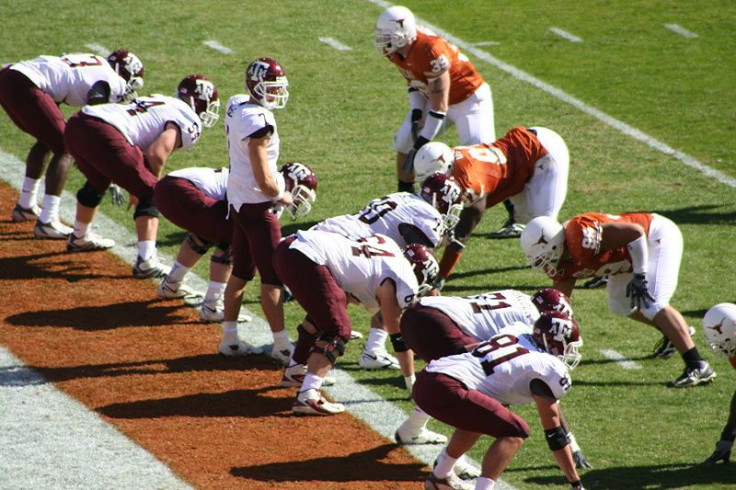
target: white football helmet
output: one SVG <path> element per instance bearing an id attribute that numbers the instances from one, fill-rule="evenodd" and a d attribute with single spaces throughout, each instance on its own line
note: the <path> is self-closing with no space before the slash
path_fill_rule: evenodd
<path id="1" fill-rule="evenodd" d="M 413 14 L 408 8 L 401 6 L 392 6 L 386 10 L 379 16 L 374 33 L 374 44 L 378 51 L 383 55 L 388 55 L 394 53 L 414 40 L 417 35 L 417 31 L 415 19 Z"/>
<path id="2" fill-rule="evenodd" d="M 565 239 L 563 226 L 552 217 L 542 216 L 533 219 L 527 223 L 520 236 L 521 246 L 528 264 L 533 268 L 549 275 L 555 275 L 559 273 L 557 267 L 564 251 L 564 243 Z"/>
<path id="3" fill-rule="evenodd" d="M 416 153 L 414 160 L 415 181 L 422 182 L 433 173 L 440 172 L 449 174 L 455 157 L 452 149 L 447 145 L 441 142 L 429 142 L 421 147 Z"/>
<path id="4" fill-rule="evenodd" d="M 711 349 L 715 352 L 719 352 L 724 354 L 728 357 L 736 357 L 736 305 L 731 303 L 721 303 L 714 306 L 707 311 L 703 320 L 703 331 L 705 338 Z"/>

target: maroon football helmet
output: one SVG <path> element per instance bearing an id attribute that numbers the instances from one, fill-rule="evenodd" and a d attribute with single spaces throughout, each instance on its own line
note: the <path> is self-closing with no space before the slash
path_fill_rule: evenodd
<path id="1" fill-rule="evenodd" d="M 270 58 L 259 58 L 250 63 L 246 70 L 245 77 L 245 85 L 251 97 L 264 107 L 270 110 L 275 109 L 281 109 L 285 107 L 289 96 L 288 88 L 288 81 L 284 70 L 279 63 Z"/>
<path id="2" fill-rule="evenodd" d="M 126 81 L 129 88 L 134 91 L 139 90 L 143 87 L 143 79 L 145 72 L 144 66 L 138 57 L 134 54 L 125 49 L 119 49 L 108 55 L 107 60 L 111 67 Z"/>
<path id="3" fill-rule="evenodd" d="M 459 220 L 459 216 L 462 209 L 461 200 L 462 190 L 453 177 L 441 172 L 437 172 L 432 174 L 426 178 L 422 184 L 420 194 L 426 201 L 434 206 L 444 217 L 444 225 L 448 231 L 453 229 Z"/>
<path id="4" fill-rule="evenodd" d="M 573 310 L 569 298 L 563 293 L 553 288 L 543 288 L 532 295 L 531 299 L 540 313 L 548 311 L 556 311 L 564 314 L 570 317 L 573 317 Z"/>
<path id="5" fill-rule="evenodd" d="M 286 208 L 293 219 L 304 216 L 310 212 L 312 208 L 312 204 L 317 200 L 316 192 L 318 184 L 317 176 L 310 167 L 302 163 L 294 162 L 289 162 L 284 165 L 279 170 L 284 177 L 286 190 L 292 194 L 293 199 L 293 203 Z"/>
<path id="6" fill-rule="evenodd" d="M 549 353 L 559 358 L 567 365 L 569 369 L 574 369 L 580 361 L 581 355 L 577 350 L 583 343 L 580 334 L 580 329 L 576 320 L 560 312 L 552 311 L 542 313 L 535 323 L 533 329 L 533 336 L 538 345 L 543 348 Z"/>
<path id="7" fill-rule="evenodd" d="M 214 84 L 208 77 L 201 75 L 189 75 L 180 82 L 177 88 L 177 96 L 189 105 L 199 116 L 202 122 L 205 127 L 211 127 L 215 125 L 219 118 L 219 112 L 220 102 L 217 88 Z"/>
<path id="8" fill-rule="evenodd" d="M 425 296 L 433 287 L 433 285 L 439 273 L 439 264 L 429 248 L 424 245 L 418 244 L 410 244 L 404 250 L 404 255 L 411 264 L 419 286 L 418 296 Z"/>

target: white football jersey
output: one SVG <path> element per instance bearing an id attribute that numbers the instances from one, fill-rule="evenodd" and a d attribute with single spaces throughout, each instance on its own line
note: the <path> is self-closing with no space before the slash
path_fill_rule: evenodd
<path id="1" fill-rule="evenodd" d="M 390 194 L 372 201 L 361 211 L 353 215 L 346 215 L 330 218 L 316 225 L 315 229 L 335 232 L 354 239 L 364 238 L 376 234 L 386 235 L 395 241 L 403 249 L 407 244 L 399 231 L 399 226 L 403 223 L 410 224 L 418 228 L 431 242 L 433 247 L 437 248 L 441 241 L 445 231 L 442 217 L 438 210 L 420 196 L 404 192 Z"/>
<path id="2" fill-rule="evenodd" d="M 414 301 L 418 292 L 418 285 L 412 266 L 396 243 L 386 236 L 376 235 L 360 241 L 354 241 L 331 232 L 315 230 L 297 231 L 296 238 L 290 247 L 299 250 L 316 263 L 327 267 L 340 287 L 374 315 L 380 309 L 376 296 L 377 290 L 386 279 L 392 279 L 396 287 L 396 298 L 400 308 L 405 308 Z"/>
<path id="3" fill-rule="evenodd" d="M 70 53 L 60 57 L 50 56 L 43 56 L 11 65 L 11 69 L 21 72 L 33 82 L 39 89 L 53 97 L 56 102 L 78 107 L 88 104 L 88 93 L 94 84 L 100 81 L 106 81 L 110 88 L 110 102 L 117 102 L 122 100 L 128 90 L 126 81 L 115 72 L 105 58 L 94 54 L 78 53 Z"/>
<path id="4" fill-rule="evenodd" d="M 178 126 L 180 130 L 182 143 L 182 149 L 188 149 L 195 145 L 201 134 L 202 127 L 200 118 L 188 104 L 178 98 L 156 94 L 140 97 L 126 104 L 104 104 L 92 106 L 86 106 L 82 109 L 83 113 L 100 119 L 116 127 L 126 138 L 131 144 L 140 148 L 145 152 L 148 148 L 163 132 L 167 123 L 172 122 Z"/>
<path id="5" fill-rule="evenodd" d="M 226 198 L 229 171 L 226 167 L 218 169 L 201 167 L 190 167 L 170 172 L 168 176 L 187 179 L 191 182 L 207 196 L 213 199 L 222 200 Z"/>
<path id="6" fill-rule="evenodd" d="M 277 165 L 280 149 L 280 142 L 275 119 L 272 112 L 256 103 L 251 103 L 248 95 L 240 94 L 230 98 L 227 103 L 225 125 L 230 164 L 230 175 L 228 185 L 228 200 L 238 210 L 243 203 L 260 203 L 271 201 L 271 197 L 262 192 L 254 177 L 248 149 L 248 142 L 250 135 L 268 126 L 272 127 L 272 133 L 267 145 L 268 170 L 276 181 L 281 191 L 285 190 L 285 183 L 282 175 L 278 172 Z"/>
<path id="7" fill-rule="evenodd" d="M 503 328 L 514 323 L 519 322 L 532 326 L 540 315 L 530 296 L 515 290 L 503 290 L 494 292 L 489 292 L 467 297 L 435 296 L 424 297 L 419 301 L 422 305 L 438 309 L 451 318 L 464 333 L 479 340 L 487 340 L 494 336 Z"/>
<path id="8" fill-rule="evenodd" d="M 561 360 L 545 351 L 537 345 L 532 336 L 531 327 L 522 323 L 517 323 L 503 329 L 490 340 L 482 343 L 470 353 L 450 356 L 431 361 L 426 370 L 430 372 L 442 373 L 461 382 L 469 389 L 476 390 L 490 396 L 507 405 L 523 405 L 534 401 L 529 385 L 532 380 L 539 379 L 547 385 L 556 399 L 561 399 L 572 385 L 567 367 Z"/>

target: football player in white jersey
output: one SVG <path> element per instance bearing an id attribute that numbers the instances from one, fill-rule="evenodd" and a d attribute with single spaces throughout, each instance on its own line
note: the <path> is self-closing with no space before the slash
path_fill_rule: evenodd
<path id="1" fill-rule="evenodd" d="M 261 306 L 274 338 L 273 354 L 288 359 L 293 348 L 285 329 L 282 299 L 282 282 L 274 270 L 272 262 L 273 252 L 282 237 L 279 220 L 273 209 L 281 207 L 289 207 L 293 202 L 292 194 L 286 190 L 284 178 L 278 171 L 277 164 L 280 151 L 280 140 L 275 118 L 272 110 L 285 108 L 288 98 L 288 79 L 281 65 L 271 58 L 259 58 L 249 64 L 245 72 L 245 84 L 248 94 L 235 95 L 227 101 L 225 126 L 230 165 L 227 194 L 230 215 L 234 226 L 232 243 L 233 269 L 224 293 L 224 307 L 223 334 L 218 351 L 225 356 L 247 355 L 259 351 L 238 338 L 237 320 L 242 304 L 246 284 L 253 279 L 257 270 L 261 278 L 260 298 Z"/>
<path id="2" fill-rule="evenodd" d="M 471 352 L 435 359 L 418 375 L 414 387 L 413 398 L 420 407 L 435 418 L 456 428 L 447 446 L 438 457 L 435 468 L 425 482 L 425 488 L 466 488 L 467 484 L 461 481 L 452 471 L 456 461 L 471 448 L 484 433 L 496 439 L 484 457 L 481 475 L 476 481 L 475 489 L 486 490 L 493 489 L 496 481 L 529 436 L 529 427 L 523 419 L 509 410 L 508 406 L 535 403 L 549 448 L 573 489 L 583 489 L 577 470 L 558 402 L 571 387 L 569 373 L 579 362 L 581 357 L 578 350 L 582 343 L 577 322 L 564 314 L 556 312 L 545 312 L 534 324 L 533 329 L 524 323 L 515 323 L 503 329 L 489 340 L 478 344 Z"/>
<path id="3" fill-rule="evenodd" d="M 721 303 L 714 306 L 707 311 L 703 319 L 703 332 L 705 339 L 713 351 L 725 356 L 733 368 L 736 369 L 736 304 L 730 303 Z M 713 453 L 703 462 L 708 465 L 715 464 L 722 460 L 725 465 L 730 462 L 733 444 L 736 439 L 736 391 L 731 399 L 727 422 L 722 431 Z"/>
<path id="4" fill-rule="evenodd" d="M 127 104 L 107 104 L 88 106 L 70 118 L 65 135 L 65 143 L 87 180 L 77 194 L 77 209 L 73 232 L 67 241 L 67 250 L 73 252 L 106 249 L 114 246 L 115 242 L 90 232 L 91 224 L 104 194 L 113 181 L 131 194 L 131 202 L 136 205 L 134 216 L 138 241 L 138 256 L 133 268 L 133 275 L 138 278 L 163 277 L 168 271 L 157 259 L 156 241 L 159 213 L 153 202 L 154 188 L 171 153 L 178 149 L 190 149 L 198 142 L 203 127 L 212 127 L 218 119 L 219 103 L 217 89 L 210 79 L 201 75 L 189 75 L 179 83 L 176 97 L 156 95 L 140 97 Z"/>
<path id="5" fill-rule="evenodd" d="M 429 249 L 423 245 L 413 244 L 403 250 L 388 237 L 378 235 L 359 241 L 354 241 L 330 232 L 315 230 L 299 232 L 285 239 L 277 248 L 273 258 L 276 271 L 308 315 L 310 322 L 300 325 L 298 341 L 289 366 L 284 372 L 281 385 L 301 387 L 292 408 L 295 413 L 327 415 L 343 412 L 346 408 L 341 404 L 327 401 L 320 392 L 323 381 L 338 357 L 343 354 L 353 328 L 347 311 L 348 302 L 360 304 L 373 314 L 380 311 L 390 334 L 396 335 L 392 341 L 407 386 L 410 390 L 414 379 L 413 353 L 399 337 L 399 322 L 403 310 L 419 296 L 429 291 L 438 266 Z"/>
<path id="6" fill-rule="evenodd" d="M 366 238 L 374 234 L 382 234 L 390 237 L 402 248 L 412 243 L 418 243 L 434 249 L 442 245 L 452 238 L 452 232 L 462 208 L 460 203 L 461 190 L 452 177 L 442 173 L 436 173 L 429 176 L 423 181 L 419 194 L 404 192 L 393 193 L 374 200 L 357 213 L 330 218 L 315 225 L 314 229 L 334 232 L 353 239 Z M 389 334 L 375 316 L 364 349 L 359 360 L 359 366 L 368 369 L 398 369 L 399 365 L 395 357 L 387 353 L 385 344 Z"/>
<path id="7" fill-rule="evenodd" d="M 43 56 L 30 60 L 15 63 L 0 71 L 0 104 L 17 127 L 37 139 L 26 158 L 26 169 L 19 200 L 12 213 L 12 221 L 36 221 L 33 234 L 38 238 L 67 239 L 72 230 L 59 220 L 59 211 L 61 196 L 72 160 L 67 153 L 64 142 L 65 118 L 59 107 L 62 103 L 75 107 L 121 101 L 143 85 L 144 66 L 134 54 L 122 49 L 109 54 L 108 59 L 94 54 L 82 53 L 73 53 L 60 56 Z M 42 209 L 37 204 L 39 186 L 44 172 L 46 178 Z"/>

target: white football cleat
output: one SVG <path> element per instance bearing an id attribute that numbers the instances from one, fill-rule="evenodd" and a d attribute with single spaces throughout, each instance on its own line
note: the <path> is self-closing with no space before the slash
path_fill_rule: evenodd
<path id="1" fill-rule="evenodd" d="M 292 406 L 293 412 L 299 414 L 316 415 L 325 416 L 337 414 L 344 412 L 345 408 L 343 404 L 328 401 L 317 389 L 310 389 L 303 392 L 299 392 Z"/>
<path id="2" fill-rule="evenodd" d="M 262 354 L 262 349 L 246 343 L 240 340 L 235 342 L 224 339 L 220 343 L 218 351 L 222 355 L 228 357 L 244 356 Z"/>
<path id="3" fill-rule="evenodd" d="M 285 365 L 289 364 L 294 349 L 294 345 L 290 342 L 287 342 L 283 345 L 278 346 L 274 344 L 270 356 Z"/>
<path id="4" fill-rule="evenodd" d="M 399 363 L 397 359 L 386 351 L 380 351 L 369 352 L 364 350 L 361 354 L 359 361 L 359 366 L 365 369 L 373 370 L 386 369 L 400 369 Z"/>
<path id="5" fill-rule="evenodd" d="M 294 366 L 288 367 L 284 370 L 280 384 L 281 387 L 301 387 L 305 376 L 307 372 L 307 366 L 303 364 L 295 364 Z M 328 375 L 323 378 L 322 386 L 332 386 L 336 383 L 336 379 Z"/>
<path id="6" fill-rule="evenodd" d="M 453 472 L 460 478 L 464 480 L 470 480 L 475 479 L 481 476 L 481 472 L 480 468 L 474 466 L 468 463 L 464 456 L 457 460 L 453 468 Z"/>
<path id="7" fill-rule="evenodd" d="M 162 278 L 170 272 L 169 268 L 160 263 L 156 255 L 154 255 L 147 260 L 143 260 L 140 256 L 137 257 L 135 265 L 133 266 L 132 273 L 135 278 L 143 279 L 148 278 Z"/>
<path id="8" fill-rule="evenodd" d="M 30 209 L 23 208 L 20 204 L 16 204 L 12 212 L 12 221 L 15 222 L 36 221 L 39 217 L 41 213 L 41 208 L 34 204 Z"/>
<path id="9" fill-rule="evenodd" d="M 104 238 L 91 232 L 81 237 L 77 237 L 74 233 L 70 234 L 67 243 L 67 252 L 80 252 L 102 250 L 110 249 L 115 246 L 115 240 Z"/>
<path id="10" fill-rule="evenodd" d="M 408 434 L 404 431 L 403 433 L 401 427 L 395 432 L 394 436 L 397 443 L 401 445 L 439 444 L 443 444 L 447 443 L 447 437 L 441 434 L 429 430 L 424 426 L 418 434 Z"/>
<path id="11" fill-rule="evenodd" d="M 49 222 L 50 223 L 43 223 L 39 220 L 36 221 L 33 232 L 36 238 L 45 239 L 68 239 L 73 232 L 73 228 L 66 225 L 57 219 Z"/>
<path id="12" fill-rule="evenodd" d="M 201 306 L 199 312 L 199 317 L 202 322 L 209 323 L 215 323 L 224 321 L 224 307 L 221 301 L 213 303 L 204 302 Z M 241 310 L 238 316 L 238 322 L 251 322 L 254 318 Z"/>
<path id="13" fill-rule="evenodd" d="M 188 298 L 200 297 L 203 296 L 181 282 L 170 282 L 168 275 L 164 277 L 157 290 L 157 295 L 161 298 L 167 299 Z"/>

